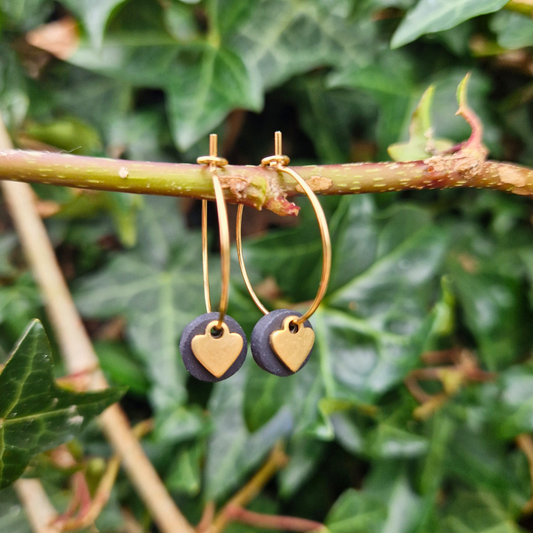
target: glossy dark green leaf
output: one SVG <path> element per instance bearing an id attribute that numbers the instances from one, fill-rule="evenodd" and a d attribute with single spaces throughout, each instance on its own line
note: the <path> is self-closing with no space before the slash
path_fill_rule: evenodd
<path id="1" fill-rule="evenodd" d="M 488 492 L 481 491 L 477 492 L 472 492 L 462 491 L 457 494 L 452 502 L 448 507 L 448 512 L 440 521 L 438 529 L 438 533 L 519 533 L 523 531 L 505 509 L 499 503 L 495 497 Z"/>
<path id="2" fill-rule="evenodd" d="M 216 126 L 232 108 L 246 108 L 257 109 L 260 104 L 260 97 L 250 78 L 240 56 L 222 43 L 211 40 L 197 40 L 192 44 L 182 43 L 168 33 L 160 10 L 156 5 L 145 5 L 141 12 L 133 10 L 137 5 L 123 9 L 114 24 L 110 28 L 100 48 L 82 44 L 69 61 L 82 67 L 137 85 L 144 85 L 148 82 L 153 87 L 159 87 L 166 92 L 171 129 L 178 146 L 183 149 L 188 148 Z M 117 59 L 111 63 L 106 59 L 113 53 Z M 134 20 L 130 14 L 129 8 L 137 14 Z M 138 25 L 144 19 L 145 27 Z"/>
<path id="3" fill-rule="evenodd" d="M 26 30 L 37 24 L 44 22 L 52 11 L 53 7 L 51 0 L 25 0 L 20 2 L 9 0 L 0 0 L 0 12 L 6 15 L 10 23 L 19 24 Z"/>
<path id="4" fill-rule="evenodd" d="M 4 42 L 0 42 L 0 111 L 5 122 L 8 128 L 17 128 L 25 117 L 29 104 L 29 99 L 27 93 L 27 87 L 22 68 L 18 62 L 15 53 L 8 44 Z"/>
<path id="5" fill-rule="evenodd" d="M 474 409 L 467 411 L 466 422 L 458 426 L 453 437 L 448 443 L 448 448 L 446 456 L 446 467 L 447 475 L 457 478 L 468 485 L 484 491 L 496 497 L 508 510 L 509 514 L 518 515 L 528 499 L 531 491 L 530 480 L 525 470 L 527 461 L 522 452 L 509 453 L 508 444 L 504 441 L 494 439 L 494 435 L 491 431 L 489 426 L 482 426 L 476 419 L 478 413 Z"/>
<path id="6" fill-rule="evenodd" d="M 41 316 L 42 310 L 42 299 L 36 288 L 35 282 L 29 273 L 24 273 L 15 279 L 13 283 L 7 283 L 0 287 L 0 324 L 2 327 L 3 334 L 0 338 L 0 343 L 7 353 L 10 351 L 13 344 L 18 338 L 27 325 L 33 318 Z"/>
<path id="7" fill-rule="evenodd" d="M 412 531 L 420 517 L 420 500 L 414 492 L 405 473 L 395 463 L 377 463 L 369 476 L 366 485 L 360 490 L 349 489 L 337 501 L 326 519 L 326 524 L 331 533 L 380 533 L 384 532 L 405 533 Z"/>
<path id="8" fill-rule="evenodd" d="M 127 0 L 100 0 L 96 2 L 91 0 L 61 0 L 61 3 L 65 5 L 82 23 L 95 47 L 101 47 L 106 24 L 112 12 Z"/>
<path id="9" fill-rule="evenodd" d="M 310 477 L 315 473 L 324 457 L 326 447 L 324 443 L 316 439 L 302 438 L 293 440 L 287 452 L 289 457 L 288 463 L 279 474 L 280 491 L 280 495 L 285 498 L 291 497 L 299 490 L 305 487 Z"/>
<path id="10" fill-rule="evenodd" d="M 5 489 L 2 493 L 2 498 L 0 502 L 0 533 L 31 533 L 31 528 L 26 518 L 23 508 L 18 499 L 13 489 Z"/>
<path id="11" fill-rule="evenodd" d="M 201 463 L 203 452 L 203 447 L 197 443 L 193 445 L 185 447 L 176 457 L 174 462 L 170 466 L 168 474 L 165 480 L 165 483 L 169 490 L 186 494 L 191 497 L 195 496 L 199 493 L 201 485 Z"/>
<path id="12" fill-rule="evenodd" d="M 40 142 L 80 155 L 94 155 L 102 150 L 102 144 L 98 134 L 93 128 L 77 119 L 72 117 L 65 117 L 45 124 L 31 123 L 27 124 L 24 131 L 32 138 Z"/>
<path id="13" fill-rule="evenodd" d="M 495 404 L 491 413 L 494 417 L 498 433 L 505 438 L 513 438 L 520 434 L 533 432 L 533 368 L 531 364 L 512 366 L 506 369 L 502 374 L 498 382 L 497 393 L 495 400 Z"/>
<path id="14" fill-rule="evenodd" d="M 370 95 L 377 103 L 380 109 L 380 116 L 376 133 L 378 144 L 384 155 L 388 146 L 398 141 L 401 134 L 407 125 L 420 93 L 414 82 L 413 70 L 414 66 L 407 55 L 400 51 L 387 54 L 380 54 L 373 63 L 364 65 L 353 63 L 338 71 L 331 74 L 329 81 L 330 87 L 349 87 L 359 89 Z"/>
<path id="15" fill-rule="evenodd" d="M 493 17 L 491 21 L 491 28 L 497 35 L 498 44 L 503 48 L 510 49 L 516 49 L 531 46 L 533 46 L 533 21 L 529 18 L 521 14 L 502 11 Z"/>
<path id="16" fill-rule="evenodd" d="M 253 468 L 257 467 L 278 440 L 286 436 L 291 432 L 293 425 L 293 418 L 289 410 L 285 408 L 257 431 L 252 433 L 247 429 L 243 415 L 244 386 L 247 370 L 246 366 L 253 363 L 249 360 L 244 367 L 229 380 L 217 383 L 208 405 L 213 421 L 213 431 L 209 439 L 205 472 L 205 478 L 207 497 L 211 499 L 219 499 L 227 494 L 230 489 L 234 489 L 247 473 Z"/>
<path id="17" fill-rule="evenodd" d="M 100 48 L 94 48 L 82 43 L 69 61 L 82 67 L 138 85 L 148 85 L 163 89 L 167 95 L 167 105 L 172 132 L 179 149 L 187 149 L 219 124 L 230 110 L 237 108 L 260 110 L 265 89 L 279 85 L 295 74 L 317 67 L 369 62 L 371 55 L 363 43 L 375 33 L 371 21 L 359 24 L 348 20 L 351 4 L 344 0 L 333 11 L 319 1 L 302 4 L 294 4 L 279 0 L 261 0 L 250 5 L 240 2 L 221 3 L 211 1 L 209 10 L 211 33 L 205 38 L 189 43 L 169 34 L 164 21 L 164 14 L 154 6 L 146 6 L 136 11 L 138 17 L 134 21 L 129 13 L 138 4 L 126 5 L 111 25 Z M 139 27 L 139 21 L 145 18 L 145 27 Z"/>
<path id="18" fill-rule="evenodd" d="M 87 424 L 107 407 L 120 399 L 123 393 L 121 389 L 110 389 L 93 393 L 76 393 L 60 388 L 54 382 L 50 345 L 40 321 L 33 321 L 15 348 L 11 358 L 0 374 L 0 443 L 0 489 L 7 487 L 21 476 L 33 456 L 41 452 L 55 447 L 75 437 Z"/>
<path id="19" fill-rule="evenodd" d="M 330 3 L 319 0 L 301 3 L 278 0 L 261 0 L 254 3 L 254 8 L 232 35 L 228 35 L 228 44 L 243 58 L 253 80 L 266 89 L 277 86 L 296 74 L 308 71 L 314 68 L 329 65 L 359 65 L 368 63 L 372 56 L 372 52 L 364 44 L 374 36 L 375 26 L 370 20 L 358 20 L 350 18 L 352 3 L 346 0 L 341 0 L 335 3 L 335 9 L 332 9 Z"/>
<path id="20" fill-rule="evenodd" d="M 470 273 L 457 264 L 451 271 L 453 282 L 457 292 L 458 300 L 462 306 L 465 314 L 465 322 L 476 338 L 480 351 L 480 355 L 490 370 L 495 370 L 511 363 L 524 353 L 524 332 L 519 325 L 520 317 L 527 309 L 522 296 L 523 292 L 519 280 L 488 272 Z"/>
<path id="21" fill-rule="evenodd" d="M 0 236 L 0 276 L 11 276 L 15 274 L 16 270 L 10 259 L 10 255 L 17 244 L 17 239 L 15 235 L 10 233 L 5 233 Z"/>
<path id="22" fill-rule="evenodd" d="M 287 398 L 291 395 L 294 384 L 292 380 L 287 381 L 268 373 L 262 370 L 258 365 L 254 364 L 249 366 L 245 389 L 245 400 L 244 413 L 247 426 L 252 433 L 257 430 L 271 419 L 287 402 Z"/>
<path id="23" fill-rule="evenodd" d="M 348 491 L 343 494 L 335 504 L 328 516 L 326 524 L 331 533 L 377 533 L 383 530 L 387 515 L 387 510 L 385 505 L 377 498 L 350 488 Z"/>
<path id="24" fill-rule="evenodd" d="M 100 365 L 105 374 L 109 377 L 114 384 L 128 387 L 129 393 L 142 394 L 146 394 L 149 389 L 149 383 L 142 369 L 132 356 L 127 350 L 123 344 L 116 342 L 104 341 L 94 342 L 94 347 L 99 359 Z"/>
<path id="25" fill-rule="evenodd" d="M 427 33 L 431 33 L 449 29 L 471 18 L 484 14 L 495 12 L 502 8 L 507 2 L 503 0 L 489 0 L 482 2 L 475 0 L 439 0 L 435 3 L 431 0 L 419 0 L 418 4 L 406 16 L 396 31 L 391 42 L 391 48 L 400 47 Z"/>

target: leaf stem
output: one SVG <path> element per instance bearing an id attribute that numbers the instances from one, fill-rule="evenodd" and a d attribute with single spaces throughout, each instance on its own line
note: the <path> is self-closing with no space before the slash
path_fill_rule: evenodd
<path id="1" fill-rule="evenodd" d="M 228 513 L 233 520 L 262 529 L 270 529 L 303 533 L 316 532 L 324 530 L 324 525 L 318 522 L 295 517 L 274 515 L 268 515 L 254 512 L 238 507 L 228 508 Z"/>
<path id="2" fill-rule="evenodd" d="M 16 150 L 0 150 L 0 180 L 7 180 L 58 185 L 87 189 L 207 199 L 215 199 L 209 170 L 200 165 L 129 161 L 51 153 Z M 445 154 L 423 161 L 342 164 L 336 165 L 292 167 L 303 177 L 317 194 L 334 195 L 462 187 L 490 188 L 527 196 L 533 195 L 533 170 L 519 165 L 494 161 L 488 161 L 472 166 L 459 163 L 456 155 Z M 301 194 L 298 184 L 288 176 L 264 167 L 229 165 L 219 172 L 227 201 L 234 203 L 241 203 L 260 209 L 264 207 L 282 215 L 297 215 L 297 208 L 286 199 Z"/>

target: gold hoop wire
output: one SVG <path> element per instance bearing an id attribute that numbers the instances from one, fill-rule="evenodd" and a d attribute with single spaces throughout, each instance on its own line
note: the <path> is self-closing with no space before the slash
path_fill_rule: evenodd
<path id="1" fill-rule="evenodd" d="M 225 158 L 217 157 L 217 134 L 211 134 L 209 141 L 209 156 L 202 156 L 197 159 L 197 164 L 208 165 L 212 177 L 218 216 L 221 262 L 221 291 L 219 307 L 219 319 L 216 328 L 221 329 L 228 306 L 230 275 L 230 249 L 229 226 L 225 199 L 218 175 L 216 173 L 217 169 L 229 164 Z M 204 294 L 207 312 L 212 312 L 210 293 L 208 259 L 207 212 L 207 200 L 202 200 L 202 253 Z"/>
<path id="2" fill-rule="evenodd" d="M 293 323 L 301 324 L 308 320 L 317 309 L 325 295 L 329 281 L 331 269 L 331 243 L 327 221 L 321 205 L 313 191 L 302 177 L 293 170 L 285 166 L 291 161 L 287 156 L 282 155 L 282 134 L 278 130 L 275 134 L 275 155 L 263 158 L 260 165 L 270 167 L 280 172 L 284 172 L 295 179 L 309 199 L 315 212 L 319 226 L 323 251 L 323 262 L 321 278 L 318 291 L 309 309 Z M 239 263 L 246 287 L 255 304 L 265 315 L 269 312 L 259 299 L 253 288 L 247 273 L 244 261 L 242 243 L 242 220 L 244 205 L 239 203 L 237 214 L 236 229 L 236 246 Z"/>

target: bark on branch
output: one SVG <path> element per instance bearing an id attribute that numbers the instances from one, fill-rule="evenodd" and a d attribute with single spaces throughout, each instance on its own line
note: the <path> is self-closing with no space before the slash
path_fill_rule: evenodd
<path id="1" fill-rule="evenodd" d="M 214 199 L 212 181 L 208 170 L 201 165 L 129 161 L 51 153 L 14 150 L 0 150 L 0 180 L 7 180 L 58 185 L 87 189 L 171 196 L 181 196 L 202 199 Z M 334 195 L 462 187 L 488 188 L 533 197 L 533 170 L 516 164 L 493 161 L 471 161 L 467 158 L 458 159 L 455 155 L 442 154 L 423 161 L 345 164 L 335 165 L 292 167 L 305 179 L 317 194 Z M 299 186 L 285 174 L 258 166 L 228 166 L 218 171 L 227 199 L 230 203 L 242 203 L 259 209 L 266 208 L 280 215 L 296 215 L 299 209 L 286 199 L 301 194 Z"/>

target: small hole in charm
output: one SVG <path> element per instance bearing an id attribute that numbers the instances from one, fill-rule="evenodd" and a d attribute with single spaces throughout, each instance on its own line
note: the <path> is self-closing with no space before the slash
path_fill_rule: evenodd
<path id="1" fill-rule="evenodd" d="M 215 326 L 216 327 L 212 327 L 210 333 L 212 338 L 213 337 L 214 339 L 218 339 L 222 337 L 224 333 L 224 329 L 222 328 L 218 328 Z"/>

